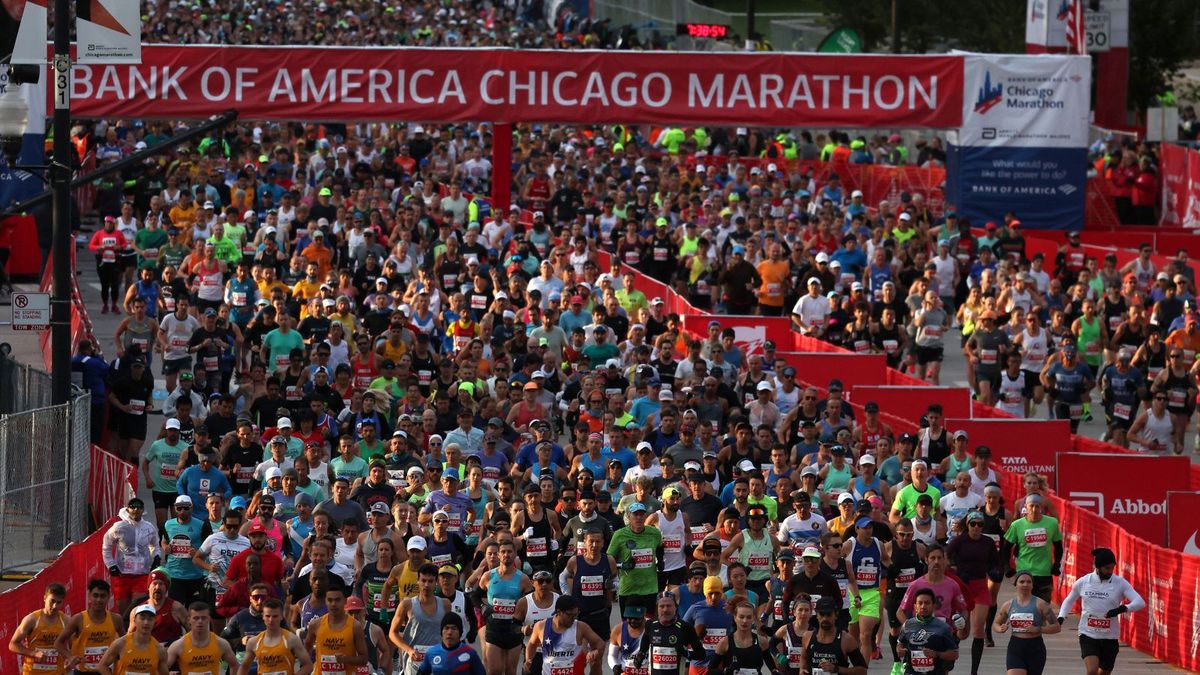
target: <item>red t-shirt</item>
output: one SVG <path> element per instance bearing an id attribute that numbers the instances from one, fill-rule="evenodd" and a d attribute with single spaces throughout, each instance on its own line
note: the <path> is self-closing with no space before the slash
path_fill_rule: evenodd
<path id="1" fill-rule="evenodd" d="M 278 585 L 284 576 L 284 568 L 282 560 L 278 554 L 269 551 L 265 551 L 259 554 L 262 568 L 262 579 L 265 584 Z M 249 548 L 237 554 L 230 562 L 226 574 L 226 579 L 232 583 L 246 578 L 245 560 L 254 551 Z"/>

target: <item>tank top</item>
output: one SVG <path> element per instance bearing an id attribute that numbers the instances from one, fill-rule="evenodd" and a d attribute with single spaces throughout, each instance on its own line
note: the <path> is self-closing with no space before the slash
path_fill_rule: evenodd
<path id="1" fill-rule="evenodd" d="M 271 518 L 271 527 L 267 528 L 261 516 L 257 516 L 251 520 L 251 524 L 263 524 L 268 538 L 268 549 L 283 557 L 284 546 L 283 545 L 284 541 L 283 532 L 278 519 Z"/>
<path id="2" fill-rule="evenodd" d="M 515 629 L 513 623 L 516 601 L 521 595 L 521 571 L 515 571 L 511 577 L 507 579 L 502 578 L 498 569 L 491 571 L 487 593 L 487 600 L 492 609 L 492 613 L 487 625 L 488 630 L 497 629 L 502 630 Z"/>
<path id="3" fill-rule="evenodd" d="M 23 675 L 47 675 L 51 673 L 59 674 L 63 673 L 64 660 L 54 647 L 54 643 L 65 627 L 65 618 L 62 612 L 48 618 L 44 611 L 40 611 L 34 627 L 25 642 L 27 648 L 44 651 L 44 656 L 40 659 L 35 659 L 31 657 L 21 657 Z"/>
<path id="4" fill-rule="evenodd" d="M 743 532 L 744 541 L 739 553 L 739 561 L 749 569 L 748 580 L 753 581 L 764 581 L 771 576 L 773 556 L 773 545 L 769 534 L 764 529 L 761 539 L 756 540 L 748 529 Z"/>
<path id="5" fill-rule="evenodd" d="M 183 647 L 177 663 L 181 675 L 219 675 L 222 657 L 216 634 L 210 633 L 207 645 L 198 648 L 194 643 L 192 634 L 190 632 L 183 637 Z"/>
<path id="6" fill-rule="evenodd" d="M 743 647 L 738 644 L 736 636 L 732 632 L 729 636 L 729 648 L 727 653 L 729 660 L 729 671 L 734 675 L 759 675 L 764 664 L 764 651 L 760 646 L 757 634 L 754 634 L 749 645 Z"/>
<path id="7" fill-rule="evenodd" d="M 973 458 L 969 455 L 961 460 L 957 459 L 952 453 L 948 458 L 948 466 L 945 478 L 945 483 L 949 483 L 953 481 L 955 476 L 959 473 L 968 471 L 972 468 Z"/>
<path id="8" fill-rule="evenodd" d="M 440 642 L 440 625 L 446 611 L 441 598 L 437 597 L 435 601 L 435 611 L 431 614 L 425 612 L 418 598 L 413 598 L 411 605 L 412 615 L 404 629 L 403 634 L 405 641 L 412 645 L 417 653 L 414 657 L 403 656 L 404 666 L 404 672 L 408 675 L 415 675 L 423 662 L 425 654 L 430 647 Z"/>
<path id="9" fill-rule="evenodd" d="M 116 631 L 111 612 L 105 612 L 105 618 L 99 622 L 93 622 L 89 613 L 85 611 L 82 615 L 82 626 L 72 645 L 72 653 L 82 659 L 77 669 L 82 672 L 96 672 L 98 664 L 102 659 L 108 648 L 117 637 Z"/>
<path id="10" fill-rule="evenodd" d="M 630 634 L 628 623 L 623 621 L 621 625 L 620 640 L 618 647 L 621 660 L 623 664 L 623 674 L 628 675 L 649 675 L 649 668 L 644 664 L 639 668 L 635 663 L 635 656 L 639 649 L 644 632 L 636 637 Z"/>
<path id="11" fill-rule="evenodd" d="M 826 643 L 818 641 L 818 633 L 814 631 L 808 645 L 807 654 L 811 675 L 824 675 L 828 672 L 819 668 L 822 662 L 833 662 L 839 667 L 849 667 L 850 662 L 841 645 L 842 636 L 839 629 L 832 642 Z"/>
<path id="12" fill-rule="evenodd" d="M 164 599 L 163 605 L 157 608 L 152 636 L 161 643 L 168 644 L 179 638 L 183 631 L 181 624 L 176 620 L 173 610 L 175 601 L 168 597 Z"/>
<path id="13" fill-rule="evenodd" d="M 998 544 L 1005 531 L 1001 528 L 1001 521 L 1006 518 L 1006 512 L 1002 505 L 995 514 L 989 514 L 986 508 L 982 509 L 983 517 L 984 515 L 983 533 Z"/>
<path id="14" fill-rule="evenodd" d="M 528 512 L 526 512 L 526 527 L 533 530 L 532 536 L 528 537 L 525 542 L 525 558 L 533 569 L 550 568 L 550 548 L 549 543 L 553 535 L 547 513 L 543 510 L 540 521 L 533 521 Z"/>
<path id="15" fill-rule="evenodd" d="M 159 672 L 159 661 L 158 644 L 153 640 L 148 641 L 145 647 L 137 647 L 135 636 L 131 633 L 125 636 L 124 651 L 116 666 L 114 671 L 116 675 L 153 675 Z"/>
<path id="16" fill-rule="evenodd" d="M 160 294 L 160 286 L 155 282 L 145 284 L 140 280 L 135 283 L 136 292 L 136 296 L 144 301 L 146 305 L 146 316 L 150 318 L 157 318 L 158 304 L 158 298 Z"/>
<path id="17" fill-rule="evenodd" d="M 830 567 L 822 557 L 820 565 L 821 570 L 831 577 L 834 578 L 838 585 L 842 596 L 842 609 L 849 609 L 850 597 L 847 566 L 842 558 L 837 561 L 837 567 Z"/>
<path id="18" fill-rule="evenodd" d="M 410 561 L 405 562 L 399 577 L 399 591 L 402 598 L 412 597 L 416 595 L 419 590 L 417 569 L 413 568 Z"/>
<path id="19" fill-rule="evenodd" d="M 198 299 L 213 302 L 220 302 L 223 298 L 223 275 L 218 262 L 212 261 L 211 266 L 206 263 L 198 265 L 195 270 L 198 277 L 199 287 L 197 294 Z"/>
<path id="20" fill-rule="evenodd" d="M 835 464 L 831 462 L 828 467 L 825 479 L 823 483 L 824 489 L 831 494 L 843 492 L 848 490 L 852 476 L 851 468 L 849 463 L 844 463 L 842 468 L 838 469 Z"/>
<path id="21" fill-rule="evenodd" d="M 919 556 L 917 548 L 915 544 L 906 549 L 894 544 L 891 549 L 891 561 L 893 574 L 889 576 L 888 592 L 892 594 L 903 595 L 908 587 L 922 574 L 923 564 Z"/>
<path id="22" fill-rule="evenodd" d="M 1173 426 L 1170 414 L 1165 412 L 1161 418 L 1155 416 L 1152 410 L 1148 410 L 1145 424 L 1142 431 L 1142 436 L 1157 442 L 1161 446 L 1163 450 L 1170 447 Z M 1150 446 L 1138 445 L 1143 452 L 1151 452 Z"/>
<path id="23" fill-rule="evenodd" d="M 432 535 L 427 538 L 428 546 L 427 554 L 430 561 L 439 568 L 444 565 L 451 565 L 455 564 L 455 557 L 458 550 L 455 545 L 455 541 L 452 535 L 447 535 L 447 539 L 443 542 L 439 542 Z"/>
<path id="24" fill-rule="evenodd" d="M 1002 371 L 1000 378 L 997 407 L 1002 410 L 1016 417 L 1021 418 L 1025 416 L 1024 393 L 1025 373 L 1021 372 L 1014 378 L 1010 378 L 1007 371 Z M 951 480 L 951 476 L 947 475 L 947 480 Z"/>
<path id="25" fill-rule="evenodd" d="M 1097 316 L 1090 320 L 1085 316 L 1080 318 L 1080 332 L 1077 342 L 1078 350 L 1088 364 L 1094 367 L 1099 364 L 1101 355 L 1100 343 L 1100 320 Z"/>
<path id="26" fill-rule="evenodd" d="M 131 316 L 126 325 L 126 329 L 122 334 L 122 341 L 124 349 L 128 350 L 132 346 L 137 345 L 141 350 L 143 354 L 149 353 L 151 345 L 151 340 L 153 323 L 151 319 L 147 318 L 139 320 Z"/>
<path id="27" fill-rule="evenodd" d="M 531 626 L 538 621 L 551 617 L 554 613 L 555 604 L 560 594 L 556 593 L 552 593 L 552 599 L 547 607 L 539 607 L 535 602 L 533 592 L 524 596 L 527 606 L 525 617 L 523 623 L 524 626 Z"/>
<path id="28" fill-rule="evenodd" d="M 1145 368 L 1147 375 L 1147 380 L 1152 382 L 1157 376 L 1166 366 L 1166 357 L 1167 351 L 1160 341 L 1158 350 L 1153 349 L 1148 343 L 1146 346 L 1146 357 Z"/>
<path id="29" fill-rule="evenodd" d="M 913 541 L 924 544 L 927 546 L 937 543 L 936 534 L 937 534 L 936 521 L 931 519 L 926 530 L 923 532 L 918 524 L 916 517 L 912 520 L 913 528 Z"/>
<path id="30" fill-rule="evenodd" d="M 1173 412 L 1181 413 L 1185 412 L 1188 406 L 1187 393 L 1191 376 L 1186 373 L 1181 376 L 1176 376 L 1173 370 L 1168 369 L 1165 386 L 1168 399 L 1167 402 L 1167 409 Z"/>
<path id="31" fill-rule="evenodd" d="M 882 561 L 880 545 L 877 539 L 873 538 L 869 545 L 861 545 L 856 537 L 848 540 L 851 550 L 851 556 L 857 585 L 860 590 L 869 589 L 878 589 L 880 584 L 880 573 Z"/>
<path id="32" fill-rule="evenodd" d="M 669 520 L 664 509 L 658 513 L 657 526 L 662 535 L 664 566 L 664 571 L 672 571 L 684 567 L 686 563 L 686 557 L 684 553 L 684 543 L 686 536 L 684 528 L 682 513 L 677 511 L 674 520 Z"/>
<path id="33" fill-rule="evenodd" d="M 268 636 L 264 633 L 260 634 L 260 638 L 255 652 L 256 656 L 257 671 L 259 675 L 291 675 L 295 670 L 295 661 L 293 653 L 287 646 L 289 631 L 283 630 L 280 638 L 273 643 L 268 643 Z"/>
<path id="34" fill-rule="evenodd" d="M 943 459 L 949 455 L 949 433 L 944 427 L 938 436 L 932 436 L 929 428 L 920 430 L 918 448 L 922 451 L 917 455 L 927 460 L 935 468 Z"/>
<path id="35" fill-rule="evenodd" d="M 803 643 L 803 635 L 796 632 L 794 622 L 789 622 L 786 627 L 784 640 L 786 649 L 787 668 L 797 674 L 803 668 L 805 649 Z"/>
<path id="36" fill-rule="evenodd" d="M 553 621 L 547 621 L 544 626 L 544 637 L 540 648 L 543 659 L 542 666 L 542 675 L 575 675 L 583 672 L 583 661 L 586 654 L 586 647 L 580 644 L 577 635 L 577 622 L 573 622 L 571 626 L 560 633 L 553 628 Z"/>
<path id="37" fill-rule="evenodd" d="M 864 483 L 861 476 L 854 478 L 850 486 L 850 491 L 854 496 L 857 501 L 865 498 L 865 494 L 869 491 L 873 491 L 878 494 L 882 494 L 882 485 L 881 480 L 877 475 L 871 483 Z"/>
<path id="38" fill-rule="evenodd" d="M 389 625 L 388 620 L 398 605 L 398 589 L 393 588 L 392 593 L 385 599 L 382 594 L 383 588 L 391 569 L 379 570 L 377 563 L 365 564 L 361 576 L 367 599 L 369 603 L 366 614 L 369 620 L 386 629 Z"/>
<path id="39" fill-rule="evenodd" d="M 576 568 L 572 583 L 572 595 L 578 602 L 580 610 L 580 616 L 586 617 L 603 612 L 606 617 L 608 608 L 607 595 L 611 582 L 612 570 L 607 555 L 601 555 L 598 563 L 589 563 L 583 554 L 575 557 Z"/>
<path id="40" fill-rule="evenodd" d="M 313 523 L 311 519 L 306 522 L 301 520 L 299 516 L 295 516 L 288 521 L 289 527 L 289 541 L 293 551 L 298 552 L 302 550 L 304 542 L 312 531 Z"/>
<path id="41" fill-rule="evenodd" d="M 1011 290 L 1005 313 L 1011 313 L 1014 309 L 1019 307 L 1026 312 L 1029 312 L 1032 306 L 1032 294 L 1028 288 L 1023 291 L 1018 290 L 1014 286 Z"/>
<path id="42" fill-rule="evenodd" d="M 1014 637 L 1024 637 L 1028 633 L 1034 632 L 1042 626 L 1042 617 L 1038 610 L 1037 604 L 1038 598 L 1032 595 L 1027 603 L 1020 603 L 1018 599 L 1014 597 L 1011 602 L 1009 617 L 1009 627 Z M 1036 638 L 1041 639 L 1039 634 Z"/>
<path id="43" fill-rule="evenodd" d="M 325 615 L 319 619 L 316 628 L 314 667 L 314 674 L 325 675 L 333 673 L 343 673 L 347 670 L 345 664 L 337 663 L 335 657 L 340 656 L 356 656 L 356 650 L 354 636 L 354 619 L 348 615 L 343 617 L 343 625 L 338 628 L 333 627 L 330 615 Z"/>
<path id="44" fill-rule="evenodd" d="M 1035 337 L 1027 330 L 1021 331 L 1021 344 L 1022 350 L 1021 371 L 1040 373 L 1048 352 L 1048 346 L 1047 335 L 1044 329 L 1040 329 Z"/>

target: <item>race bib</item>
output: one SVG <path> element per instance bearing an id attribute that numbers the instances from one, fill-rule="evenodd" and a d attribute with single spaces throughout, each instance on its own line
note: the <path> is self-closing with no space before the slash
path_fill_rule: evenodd
<path id="1" fill-rule="evenodd" d="M 916 568 L 901 568 L 896 578 L 895 586 L 898 588 L 907 588 L 916 578 Z"/>
<path id="2" fill-rule="evenodd" d="M 679 663 L 679 656 L 675 649 L 666 647 L 651 646 L 651 662 L 654 669 L 663 669 L 667 670 L 677 668 Z"/>
<path id="3" fill-rule="evenodd" d="M 275 357 L 274 361 L 276 369 L 286 369 L 290 364 L 290 357 L 286 355 L 280 355 Z"/>
<path id="4" fill-rule="evenodd" d="M 708 530 L 707 526 L 691 526 L 689 529 L 689 543 L 692 545 L 700 545 L 707 534 Z"/>
<path id="5" fill-rule="evenodd" d="M 856 567 L 856 583 L 860 586 L 874 586 L 877 582 L 879 572 L 877 566 L 873 564 L 863 564 Z"/>
<path id="6" fill-rule="evenodd" d="M 84 648 L 83 657 L 83 663 L 87 666 L 89 670 L 95 670 L 97 665 L 101 662 L 108 648 L 107 646 L 90 646 Z"/>
<path id="7" fill-rule="evenodd" d="M 983 365 L 994 365 L 997 363 L 998 351 L 991 349 L 980 349 L 980 363 Z"/>
<path id="8" fill-rule="evenodd" d="M 721 640 L 727 636 L 727 629 L 721 628 L 707 628 L 706 633 L 702 640 L 704 648 L 708 651 L 713 651 Z"/>
<path id="9" fill-rule="evenodd" d="M 444 274 L 442 280 L 443 287 L 446 289 L 452 288 L 456 283 L 457 279 L 457 275 L 449 274 Z"/>
<path id="10" fill-rule="evenodd" d="M 322 655 L 320 663 L 319 672 L 324 673 L 338 673 L 347 671 L 345 665 L 336 661 L 336 657 L 332 655 Z"/>
<path id="11" fill-rule="evenodd" d="M 542 537 L 535 537 L 526 540 L 526 553 L 530 556 L 545 556 L 548 552 L 548 547 L 546 538 Z"/>
<path id="12" fill-rule="evenodd" d="M 234 474 L 236 482 L 244 484 L 250 482 L 253 478 L 254 469 L 242 467 L 237 470 Z"/>
<path id="13" fill-rule="evenodd" d="M 1068 410 L 1070 419 L 1074 420 L 1082 418 L 1083 413 L 1083 405 L 1080 403 L 1074 403 L 1072 404 L 1068 404 Z"/>
<path id="14" fill-rule="evenodd" d="M 492 602 L 493 612 L 493 619 L 506 620 L 512 621 L 515 610 L 516 600 L 507 598 L 494 598 Z"/>
<path id="15" fill-rule="evenodd" d="M 172 349 L 178 350 L 185 349 L 188 345 L 188 336 L 173 334 L 169 339 L 169 344 Z"/>
<path id="16" fill-rule="evenodd" d="M 942 326 L 927 326 L 925 329 L 926 336 L 934 338 L 940 338 L 942 335 Z"/>
<path id="17" fill-rule="evenodd" d="M 285 389 L 285 395 L 287 400 L 292 401 L 300 401 L 303 397 L 302 389 L 297 386 L 287 386 Z"/>
<path id="18" fill-rule="evenodd" d="M 883 340 L 882 343 L 885 352 L 889 354 L 895 353 L 898 349 L 899 344 L 897 340 Z"/>
<path id="19" fill-rule="evenodd" d="M 865 353 L 869 351 L 869 345 L 868 341 L 864 340 L 856 340 L 854 343 L 854 351 L 857 353 Z"/>
<path id="20" fill-rule="evenodd" d="M 1168 405 L 1180 407 L 1185 406 L 1186 398 L 1186 391 L 1179 389 L 1170 389 L 1168 392 Z"/>
<path id="21" fill-rule="evenodd" d="M 580 591 L 583 596 L 592 597 L 603 596 L 605 592 L 604 576 L 600 575 L 584 575 L 580 577 Z"/>
<path id="22" fill-rule="evenodd" d="M 655 247 L 653 250 L 653 257 L 656 262 L 663 262 L 667 260 L 669 253 L 668 249 L 661 247 Z"/>
<path id="23" fill-rule="evenodd" d="M 761 571 L 770 569 L 770 555 L 765 553 L 753 553 L 748 556 L 748 565 L 752 571 Z"/>
<path id="24" fill-rule="evenodd" d="M 1014 406 L 1021 404 L 1023 399 L 1023 395 L 1021 391 L 1008 391 L 1004 393 L 1004 400 L 1007 405 Z"/>
<path id="25" fill-rule="evenodd" d="M 683 545 L 682 536 L 663 536 L 663 548 L 666 553 L 677 553 L 682 552 Z"/>
<path id="26" fill-rule="evenodd" d="M 935 667 L 935 659 L 925 654 L 924 650 L 918 649 L 910 650 L 909 662 L 911 667 L 914 672 L 922 673 L 927 672 L 932 672 Z"/>
<path id="27" fill-rule="evenodd" d="M 159 469 L 160 477 L 166 480 L 176 480 L 178 477 L 178 471 L 176 467 L 162 462 Z"/>
<path id="28" fill-rule="evenodd" d="M 1099 354 L 1100 350 L 1100 346 L 1098 342 L 1089 342 L 1085 347 L 1085 352 L 1090 355 Z"/>
<path id="29" fill-rule="evenodd" d="M 147 349 L 149 343 L 148 339 L 144 338 L 131 338 L 131 345 L 139 347 L 144 353 Z"/>
<path id="30" fill-rule="evenodd" d="M 1045 547 L 1048 542 L 1048 535 L 1045 528 L 1031 528 L 1024 531 L 1024 541 L 1027 546 L 1035 548 Z"/>
<path id="31" fill-rule="evenodd" d="M 46 649 L 42 658 L 32 663 L 31 671 L 58 671 L 59 660 L 57 651 L 53 649 Z"/>
<path id="32" fill-rule="evenodd" d="M 213 356 L 205 356 L 202 360 L 203 367 L 207 371 L 215 371 L 219 369 L 219 357 Z"/>
<path id="33" fill-rule="evenodd" d="M 631 556 L 636 569 L 646 569 L 653 568 L 655 564 L 653 551 L 647 547 L 640 549 L 631 549 Z"/>
<path id="34" fill-rule="evenodd" d="M 192 555 L 192 547 L 190 541 L 185 537 L 181 539 L 177 537 L 172 540 L 169 548 L 171 557 L 177 559 L 190 559 Z"/>
<path id="35" fill-rule="evenodd" d="M 802 646 L 792 646 L 788 648 L 787 659 L 789 668 L 793 670 L 798 670 L 803 666 L 804 650 Z"/>
<path id="36" fill-rule="evenodd" d="M 433 375 L 432 371 L 426 370 L 417 370 L 418 384 L 422 386 L 427 386 L 432 382 Z"/>
<path id="37" fill-rule="evenodd" d="M 1093 630 L 1102 631 L 1109 631 L 1112 626 L 1113 620 L 1108 618 L 1089 615 L 1086 621 L 1086 627 Z"/>
<path id="38" fill-rule="evenodd" d="M 242 307 L 247 304 L 248 296 L 246 292 L 235 291 L 231 293 L 232 302 L 233 306 Z"/>
<path id="39" fill-rule="evenodd" d="M 1018 634 L 1031 632 L 1034 628 L 1034 614 L 1029 612 L 1017 612 L 1010 615 L 1009 625 L 1014 634 Z"/>
<path id="40" fill-rule="evenodd" d="M 1113 407 L 1113 415 L 1118 418 L 1126 420 L 1130 419 L 1132 410 L 1129 404 L 1115 403 Z"/>
<path id="41" fill-rule="evenodd" d="M 640 261 L 640 254 L 636 251 L 631 250 L 625 252 L 624 256 L 624 260 L 626 264 L 633 265 L 637 265 Z"/>
<path id="42" fill-rule="evenodd" d="M 483 310 L 487 308 L 487 300 L 486 296 L 476 295 L 472 294 L 470 303 L 472 309 Z"/>
<path id="43" fill-rule="evenodd" d="M 420 663 L 424 661 L 426 652 L 427 652 L 430 646 L 428 645 L 418 645 L 414 644 L 413 646 L 415 653 L 410 660 L 415 663 Z"/>
<path id="44" fill-rule="evenodd" d="M 623 672 L 626 675 L 649 675 L 649 668 L 646 666 L 639 668 L 633 664 L 632 659 L 626 659 L 624 663 Z"/>
<path id="45" fill-rule="evenodd" d="M 782 292 L 782 288 L 781 284 L 777 283 L 766 283 L 766 291 L 767 295 L 774 296 L 780 295 Z"/>
<path id="46" fill-rule="evenodd" d="M 110 249 L 105 249 L 102 253 L 101 258 L 103 263 L 114 263 L 117 258 L 117 254 L 114 250 Z"/>
<path id="47" fill-rule="evenodd" d="M 131 414 L 140 415 L 144 413 L 146 404 L 144 400 L 136 399 L 132 399 L 128 402 L 131 409 Z"/>

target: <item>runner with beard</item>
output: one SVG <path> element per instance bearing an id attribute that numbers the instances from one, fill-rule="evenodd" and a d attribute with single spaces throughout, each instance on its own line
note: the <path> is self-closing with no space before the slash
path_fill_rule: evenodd
<path id="1" fill-rule="evenodd" d="M 607 662 L 615 675 L 648 675 L 649 669 L 644 666 L 640 667 L 633 664 L 633 657 L 638 651 L 646 626 L 645 609 L 637 606 L 629 606 L 622 613 L 623 620 L 620 626 L 613 628 L 610 632 L 610 637 Z"/>
<path id="2" fill-rule="evenodd" d="M 899 675 L 904 667 L 897 650 L 900 628 L 896 618 L 909 586 L 926 572 L 924 545 L 914 541 L 912 523 L 907 519 L 903 519 L 895 525 L 895 539 L 883 545 L 890 560 L 887 570 L 886 614 L 892 627 L 889 633 L 889 639 L 894 663 L 891 675 Z"/>
<path id="3" fill-rule="evenodd" d="M 615 559 L 604 552 L 604 535 L 600 529 L 588 529 L 583 535 L 583 552 L 572 557 L 566 562 L 564 593 L 577 599 L 580 611 L 580 619 L 586 623 L 600 636 L 612 633 L 610 622 L 613 588 L 618 571 Z"/>
<path id="4" fill-rule="evenodd" d="M 815 610 L 818 626 L 816 630 L 808 633 L 804 638 L 802 649 L 802 667 L 813 673 L 837 673 L 845 675 L 865 675 L 867 671 L 867 663 L 860 649 L 859 641 L 849 632 L 840 630 L 837 625 L 840 607 L 833 598 L 822 598 L 817 604 Z"/>
<path id="5" fill-rule="evenodd" d="M 1069 612 L 1073 610 L 1077 601 L 1081 602 L 1081 610 L 1079 626 L 1081 652 L 1087 673 L 1091 675 L 1108 675 L 1113 672 L 1119 649 L 1120 617 L 1124 614 L 1145 609 L 1145 601 L 1126 579 L 1114 574 L 1116 563 L 1115 554 L 1108 548 L 1097 548 L 1092 551 L 1095 572 L 1077 579 L 1058 612 L 1057 621 L 1061 626 Z"/>
<path id="6" fill-rule="evenodd" d="M 682 661 L 702 662 L 706 660 L 705 650 L 695 631 L 677 616 L 677 604 L 674 596 L 664 595 L 656 600 L 656 619 L 648 622 L 637 651 L 633 658 L 633 665 L 640 669 L 649 664 L 649 674 L 654 675 L 678 675 Z"/>

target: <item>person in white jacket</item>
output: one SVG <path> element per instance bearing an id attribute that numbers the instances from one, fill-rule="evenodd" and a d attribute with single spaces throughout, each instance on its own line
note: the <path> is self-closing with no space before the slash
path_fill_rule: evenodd
<path id="1" fill-rule="evenodd" d="M 1077 600 L 1082 601 L 1079 627 L 1081 654 L 1088 674 L 1110 675 L 1113 671 L 1119 649 L 1120 615 L 1146 608 L 1145 601 L 1126 579 L 1114 574 L 1116 563 L 1115 554 L 1108 548 L 1095 548 L 1093 552 L 1095 572 L 1077 579 L 1058 612 L 1058 622 L 1062 624 L 1068 614 L 1074 607 Z"/>
<path id="2" fill-rule="evenodd" d="M 112 578 L 113 596 L 117 603 L 119 615 L 125 613 L 134 597 L 145 596 L 148 592 L 149 573 L 161 563 L 157 528 L 143 518 L 145 506 L 142 499 L 135 496 L 128 501 L 127 506 L 119 512 L 119 519 L 103 536 L 102 559 Z"/>

